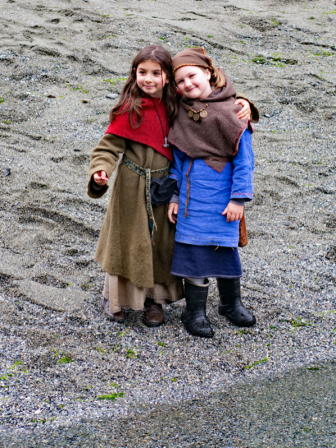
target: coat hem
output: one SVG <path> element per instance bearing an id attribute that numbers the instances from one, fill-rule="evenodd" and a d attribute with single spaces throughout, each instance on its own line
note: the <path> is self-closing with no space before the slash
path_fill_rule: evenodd
<path id="1" fill-rule="evenodd" d="M 97 258 L 95 256 L 95 259 L 101 266 L 103 270 L 113 276 L 119 276 L 125 278 L 134 284 L 136 287 L 141 288 L 153 288 L 155 283 L 154 278 L 152 282 L 153 283 L 143 284 L 138 282 L 133 278 L 121 271 L 112 269 L 111 268 L 107 266 Z M 170 284 L 168 283 L 159 283 L 166 286 Z"/>

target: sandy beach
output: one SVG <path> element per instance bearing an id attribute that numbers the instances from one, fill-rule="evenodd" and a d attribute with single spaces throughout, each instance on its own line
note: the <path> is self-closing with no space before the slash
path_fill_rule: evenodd
<path id="1" fill-rule="evenodd" d="M 177 404 L 257 379 L 281 375 L 299 366 L 311 366 L 335 359 L 336 347 L 336 207 L 336 120 L 336 1 L 239 0 L 106 0 L 0 0 L 0 434 L 0 446 L 19 446 L 13 435 L 43 433 L 86 420 L 98 421 L 102 416 L 111 418 L 111 427 L 142 409 L 144 416 L 164 405 Z M 108 126 L 108 115 L 116 100 L 106 96 L 120 93 L 134 56 L 145 44 L 161 44 L 173 54 L 182 49 L 201 45 L 232 80 L 238 92 L 244 93 L 258 106 L 261 116 L 253 137 L 255 157 L 255 197 L 246 209 L 249 244 L 240 251 L 243 268 L 242 291 L 244 302 L 257 318 L 257 326 L 241 330 L 217 314 L 218 291 L 212 280 L 208 310 L 216 334 L 213 340 L 196 339 L 186 333 L 179 318 L 185 301 L 166 307 L 166 324 L 158 329 L 144 327 L 141 312 L 128 311 L 125 326 L 106 320 L 99 305 L 105 275 L 93 257 L 111 191 L 101 200 L 91 200 L 86 193 L 90 153 Z"/>

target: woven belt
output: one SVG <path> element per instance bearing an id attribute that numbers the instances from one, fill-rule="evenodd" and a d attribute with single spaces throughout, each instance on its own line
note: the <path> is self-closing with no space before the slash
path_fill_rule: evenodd
<path id="1" fill-rule="evenodd" d="M 145 193 L 146 199 L 146 205 L 149 223 L 150 235 L 154 247 L 154 233 L 157 228 L 156 222 L 155 222 L 153 210 L 152 206 L 150 189 L 151 183 L 151 174 L 156 173 L 162 173 L 170 169 L 170 162 L 167 167 L 160 169 L 152 170 L 141 167 L 133 162 L 129 159 L 127 157 L 124 152 L 123 159 L 123 163 L 130 169 L 139 175 L 146 179 Z"/>

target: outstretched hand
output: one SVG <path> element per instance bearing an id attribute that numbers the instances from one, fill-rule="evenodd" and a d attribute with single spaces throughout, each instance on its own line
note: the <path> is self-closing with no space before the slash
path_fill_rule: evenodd
<path id="1" fill-rule="evenodd" d="M 171 223 L 176 224 L 177 220 L 177 216 L 179 208 L 179 204 L 177 203 L 171 202 L 168 207 L 168 218 Z"/>
<path id="2" fill-rule="evenodd" d="M 105 171 L 97 171 L 97 172 L 93 174 L 93 178 L 95 182 L 96 183 L 101 186 L 103 186 L 107 184 L 109 180 Z"/>
<path id="3" fill-rule="evenodd" d="M 243 106 L 241 110 L 237 113 L 238 118 L 241 119 L 251 119 L 251 111 L 250 104 L 247 100 L 240 98 L 235 101 L 235 104 L 239 104 Z"/>
<path id="4" fill-rule="evenodd" d="M 239 205 L 229 202 L 228 206 L 227 206 L 222 214 L 222 215 L 226 215 L 227 221 L 227 222 L 231 222 L 241 220 L 243 216 L 244 212 L 244 206 Z"/>

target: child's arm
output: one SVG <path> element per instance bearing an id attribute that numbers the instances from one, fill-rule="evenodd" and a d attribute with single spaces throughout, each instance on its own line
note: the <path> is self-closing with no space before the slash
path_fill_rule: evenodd
<path id="1" fill-rule="evenodd" d="M 243 214 L 244 208 L 244 204 L 238 205 L 238 204 L 244 201 L 248 201 L 253 199 L 253 183 L 254 157 L 252 147 L 251 131 L 247 130 L 242 134 L 237 155 L 233 159 L 233 166 L 232 183 L 230 201 L 223 213 L 227 218 L 228 222 L 241 219 Z"/>
<path id="2" fill-rule="evenodd" d="M 237 114 L 239 119 L 249 119 L 256 124 L 259 120 L 259 112 L 257 108 L 245 95 L 241 94 L 237 94 L 236 97 L 236 103 L 234 104 L 240 104 L 244 107 Z M 224 74 L 221 68 L 217 67 L 219 71 Z M 248 103 L 248 107 L 246 103 L 246 101 Z"/>
<path id="3" fill-rule="evenodd" d="M 244 107 L 238 113 L 238 118 L 242 119 L 246 119 L 249 118 L 252 122 L 257 123 L 259 120 L 259 112 L 256 106 L 247 98 L 242 94 L 238 94 L 236 98 L 236 104 L 240 104 Z"/>
<path id="4" fill-rule="evenodd" d="M 177 220 L 177 215 L 179 207 L 179 194 L 181 186 L 182 180 L 182 171 L 183 163 L 186 157 L 186 154 L 182 152 L 178 149 L 174 147 L 173 151 L 174 157 L 174 161 L 170 171 L 170 178 L 177 180 L 177 184 L 173 195 L 168 208 L 168 218 L 171 223 L 175 224 Z"/>
<path id="5" fill-rule="evenodd" d="M 187 155 L 175 147 L 174 146 L 173 151 L 174 161 L 171 167 L 169 177 L 175 179 L 177 182 L 176 191 L 175 189 L 174 196 L 176 193 L 178 197 L 180 189 L 181 188 L 182 178 L 182 170 L 184 161 L 186 157 L 189 157 Z"/>
<path id="6" fill-rule="evenodd" d="M 115 168 L 120 155 L 125 151 L 125 139 L 111 134 L 105 134 L 99 141 L 97 147 L 92 151 L 89 172 L 90 179 L 88 185 L 88 195 L 93 198 L 98 198 L 104 195 L 108 188 L 108 180 Z"/>
<path id="7" fill-rule="evenodd" d="M 238 118 L 241 119 L 246 119 L 251 120 L 251 115 L 252 115 L 251 111 L 250 104 L 247 100 L 238 98 L 235 102 L 235 104 L 239 104 L 243 107 L 242 108 L 237 114 Z"/>
<path id="8" fill-rule="evenodd" d="M 102 186 L 106 185 L 108 183 L 108 179 L 109 180 L 105 171 L 98 171 L 93 174 L 93 179 L 96 184 L 101 187 Z"/>
<path id="9" fill-rule="evenodd" d="M 179 203 L 174 202 L 170 202 L 168 208 L 168 218 L 171 223 L 176 224 L 177 220 L 177 216 L 179 208 Z"/>

